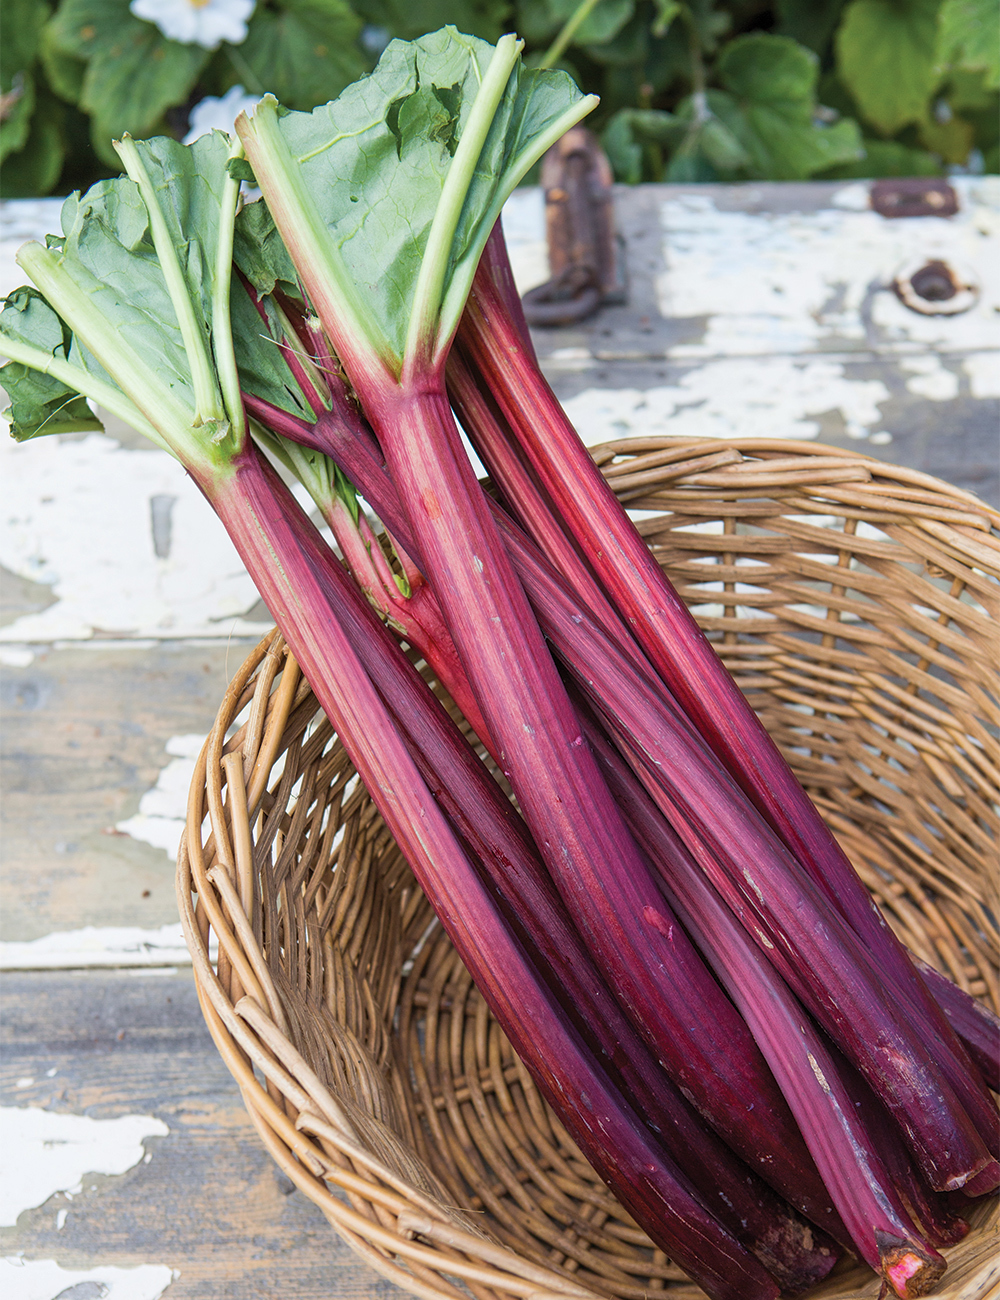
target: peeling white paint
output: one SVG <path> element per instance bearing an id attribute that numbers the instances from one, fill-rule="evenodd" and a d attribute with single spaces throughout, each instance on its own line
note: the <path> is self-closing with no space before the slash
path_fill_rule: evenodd
<path id="1" fill-rule="evenodd" d="M 169 1135 L 168 1126 L 154 1116 L 128 1115 L 106 1120 L 36 1108 L 0 1107 L 0 1226 L 13 1226 L 22 1212 L 42 1205 L 57 1192 L 80 1193 L 84 1174 L 121 1175 L 140 1162 L 145 1153 L 142 1143 L 146 1137 Z"/>
<path id="2" fill-rule="evenodd" d="M 676 385 L 648 389 L 588 389 L 563 404 L 588 447 L 614 438 L 658 434 L 678 436 L 815 438 L 821 426 L 814 417 L 829 411 L 840 411 L 848 433 L 862 438 L 882 419 L 878 404 L 889 400 L 889 391 L 881 381 L 847 380 L 842 363 L 825 360 L 772 357 L 720 359 L 691 371 Z"/>
<path id="3" fill-rule="evenodd" d="M 502 224 L 516 286 L 520 294 L 547 281 L 550 274 L 546 236 L 544 195 L 541 187 L 524 187 L 514 191 L 503 207 Z"/>
<path id="4" fill-rule="evenodd" d="M 35 657 L 33 652 L 26 646 L 0 646 L 0 665 L 6 667 L 23 668 L 31 664 Z"/>
<path id="5" fill-rule="evenodd" d="M 993 352 L 971 353 L 962 360 L 963 368 L 969 376 L 971 390 L 973 397 L 980 398 L 1000 397 L 1000 354 Z"/>
<path id="6" fill-rule="evenodd" d="M 58 600 L 40 613 L 25 615 L 0 630 L 0 641 L 24 643 L 87 639 L 100 631 L 119 636 L 224 637 L 248 631 L 238 620 L 257 602 L 257 593 L 224 530 L 191 480 L 169 454 L 158 450 L 125 450 L 114 438 L 93 433 L 78 442 L 44 438 L 22 444 L 0 435 L 0 563 L 18 575 L 50 586 Z M 153 496 L 173 497 L 170 552 L 161 559 L 154 551 L 150 503 Z M 267 626 L 254 623 L 249 633 L 261 634 Z"/>
<path id="7" fill-rule="evenodd" d="M 172 859 L 176 857 L 180 836 L 185 826 L 187 798 L 198 755 L 206 739 L 204 735 L 190 734 L 172 737 L 166 743 L 166 751 L 173 758 L 160 772 L 154 787 L 141 797 L 137 815 L 116 824 L 117 829 L 164 850 Z"/>
<path id="8" fill-rule="evenodd" d="M 871 210 L 856 210 L 853 202 L 813 212 L 746 212 L 717 210 L 711 194 L 683 194 L 665 201 L 662 211 L 666 268 L 657 285 L 661 312 L 669 317 L 709 317 L 705 337 L 699 342 L 674 346 L 668 354 L 675 358 L 787 353 L 856 347 L 902 350 L 918 345 L 954 351 L 1000 347 L 1000 259 L 984 255 L 1000 233 L 1000 187 L 995 178 L 957 179 L 961 210 L 952 218 L 921 217 L 887 220 Z M 889 288 L 900 267 L 916 260 L 942 259 L 974 267 L 981 283 L 977 304 L 965 314 L 949 317 L 920 315 L 906 308 Z"/>
<path id="9" fill-rule="evenodd" d="M 174 1280 L 180 1276 L 179 1271 L 165 1265 L 147 1264 L 129 1268 L 104 1266 L 82 1270 L 65 1269 L 53 1260 L 28 1261 L 16 1256 L 0 1259 L 0 1290 L 5 1300 L 54 1300 L 68 1292 L 78 1300 L 158 1300 Z M 74 1288 L 80 1288 L 74 1296 Z"/>
<path id="10" fill-rule="evenodd" d="M 179 921 L 153 929 L 134 927 L 86 927 L 72 931 L 51 933 L 33 941 L 0 941 L 0 970 L 75 969 L 121 967 L 156 967 L 191 964 Z"/>
<path id="11" fill-rule="evenodd" d="M 935 355 L 903 358 L 900 363 L 901 370 L 915 375 L 906 382 L 907 389 L 917 395 L 935 401 L 949 401 L 958 396 L 959 388 L 959 377 L 955 372 L 944 367 L 939 357 Z"/>

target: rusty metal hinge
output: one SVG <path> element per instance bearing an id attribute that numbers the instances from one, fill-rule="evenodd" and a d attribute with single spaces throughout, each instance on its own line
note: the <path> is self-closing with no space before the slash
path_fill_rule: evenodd
<path id="1" fill-rule="evenodd" d="M 584 127 L 573 127 L 543 158 L 541 179 L 546 201 L 546 223 L 551 279 L 523 295 L 524 312 L 530 325 L 541 326 L 571 325 L 589 317 L 604 303 L 625 301 L 622 261 L 614 226 L 612 196 L 613 175 L 608 160 L 594 135 Z"/>

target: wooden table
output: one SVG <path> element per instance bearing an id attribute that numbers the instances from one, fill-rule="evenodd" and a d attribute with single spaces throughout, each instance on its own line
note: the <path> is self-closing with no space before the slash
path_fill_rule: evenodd
<path id="1" fill-rule="evenodd" d="M 4 1217 L 0 1290 L 6 1300 L 195 1300 L 377 1295 L 396 1291 L 361 1265 L 263 1153 L 202 1022 L 176 921 L 171 864 L 191 759 L 235 667 L 270 623 L 225 539 L 177 465 L 111 421 L 107 437 L 72 435 L 3 450 L 4 507 L 0 519 L 4 822 L 2 948 L 5 1044 L 0 1079 L 11 1168 L 0 1185 Z M 1000 265 L 986 251 L 1000 229 L 1000 181 L 956 181 L 961 207 L 956 217 L 886 220 L 868 209 L 867 185 L 644 186 L 615 196 L 627 268 L 628 300 L 578 327 L 537 334 L 543 366 L 589 442 L 649 432 L 815 438 L 928 471 L 1000 504 L 996 400 L 1000 393 Z M 890 286 L 900 269 L 941 258 L 971 270 L 980 290 L 970 310 L 950 318 L 910 312 Z M 545 277 L 541 195 L 524 190 L 504 217 L 522 288 Z M 3 208 L 0 280 L 5 291 L 23 280 L 11 258 L 18 243 L 56 227 L 58 203 L 12 202 Z M 27 1171 L 40 1172 L 33 1197 Z"/>

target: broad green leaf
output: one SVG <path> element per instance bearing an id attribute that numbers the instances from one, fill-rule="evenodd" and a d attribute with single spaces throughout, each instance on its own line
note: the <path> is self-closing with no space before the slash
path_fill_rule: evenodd
<path id="1" fill-rule="evenodd" d="M 48 6 L 39 0 L 4 0 L 3 19 L 3 36 L 0 42 L 0 91 L 7 92 L 18 74 L 27 74 L 37 56 L 41 32 L 49 14 Z"/>
<path id="2" fill-rule="evenodd" d="M 67 52 L 58 45 L 54 30 L 53 24 L 49 22 L 43 30 L 39 50 L 40 59 L 50 86 L 55 93 L 69 103 L 77 104 L 82 94 L 87 65 L 85 61 Z"/>
<path id="3" fill-rule="evenodd" d="M 727 126 L 717 110 L 734 117 L 740 113 L 731 97 L 722 92 L 711 91 L 697 104 L 694 96 L 690 97 L 679 106 L 677 116 L 684 124 L 686 132 L 666 171 L 665 180 L 688 183 L 715 180 L 738 171 L 745 171 L 752 163 L 752 158 L 731 128 Z"/>
<path id="4" fill-rule="evenodd" d="M 954 69 L 948 75 L 947 102 L 953 110 L 971 109 L 976 110 L 990 108 L 996 101 L 996 93 L 986 83 L 984 70 Z"/>
<path id="5" fill-rule="evenodd" d="M 905 177 L 940 174 L 942 169 L 937 159 L 930 153 L 908 147 L 895 141 L 888 141 L 877 139 L 863 139 L 862 144 L 862 157 L 849 163 L 838 164 L 822 173 L 824 179 L 874 178 L 900 176 Z"/>
<path id="6" fill-rule="evenodd" d="M 727 44 L 717 60 L 717 72 L 725 88 L 738 98 L 759 103 L 787 103 L 802 107 L 807 112 L 814 98 L 818 76 L 818 61 L 813 53 L 790 38 L 758 34 L 737 37 Z"/>
<path id="7" fill-rule="evenodd" d="M 86 402 L 77 392 L 53 377 L 15 362 L 8 362 L 0 372 L 0 379 L 11 403 L 4 416 L 11 422 L 11 434 L 19 442 L 39 435 L 103 429 L 101 422 L 94 416 Z M 35 289 L 24 285 L 8 296 L 0 316 L 0 330 L 9 336 L 35 345 L 50 355 L 66 359 L 70 351 L 71 331 Z"/>
<path id="8" fill-rule="evenodd" d="M 50 95 L 43 95 L 33 116 L 27 141 L 22 149 L 8 156 L 0 169 L 0 192 L 7 198 L 33 197 L 50 193 L 59 181 L 66 152 L 66 144 L 62 126 L 63 106 Z"/>
<path id="9" fill-rule="evenodd" d="M 776 34 L 790 37 L 822 57 L 830 41 L 846 0 L 777 0 L 775 7 L 778 18 Z"/>
<path id="10" fill-rule="evenodd" d="M 939 54 L 942 62 L 969 69 L 983 69 L 987 87 L 1000 87 L 1000 27 L 996 0 L 943 0 L 940 13 L 939 42 Z"/>
<path id="11" fill-rule="evenodd" d="M 818 71 L 816 55 L 788 38 L 754 33 L 732 41 L 723 49 L 716 67 L 726 91 L 708 93 L 709 107 L 746 152 L 745 172 L 754 178 L 803 179 L 819 171 L 858 157 L 861 136 L 855 122 L 845 119 L 828 126 L 815 120 L 815 93 Z"/>
<path id="12" fill-rule="evenodd" d="M 23 147 L 28 139 L 35 105 L 35 81 L 29 72 L 18 72 L 15 77 L 12 85 L 5 93 L 5 112 L 0 124 L 0 161 Z"/>
<path id="13" fill-rule="evenodd" d="M 920 141 L 927 149 L 939 155 L 944 163 L 950 165 L 961 165 L 966 163 L 973 144 L 974 128 L 971 123 L 953 114 L 945 121 L 938 121 L 935 117 L 921 123 L 919 130 Z"/>
<path id="14" fill-rule="evenodd" d="M 348 6 L 339 0 L 296 0 L 279 13 L 260 7 L 251 21 L 246 39 L 239 47 L 240 63 L 250 70 L 257 85 L 276 96 L 287 108 L 308 109 L 337 95 L 348 84 L 367 70 L 356 42 L 361 24 Z"/>
<path id="15" fill-rule="evenodd" d="M 891 135 L 908 123 L 921 120 L 939 77 L 936 56 L 939 0 L 854 0 L 850 1 L 836 36 L 837 72 L 865 116 L 882 134 Z"/>
<path id="16" fill-rule="evenodd" d="M 643 179 L 644 146 L 673 147 L 682 141 L 689 130 L 689 123 L 674 115 L 658 110 L 622 109 L 614 115 L 602 136 L 602 141 L 617 179 L 626 183 L 637 183 Z M 659 181 L 662 170 L 662 154 L 654 153 L 654 157 L 658 159 L 654 179 Z"/>
<path id="17" fill-rule="evenodd" d="M 503 32 L 512 30 L 513 25 L 509 20 L 514 8 L 508 0 L 421 0 L 417 5 L 406 0 L 387 0 L 385 25 L 394 34 L 407 39 L 414 39 L 449 24 L 461 31 L 495 43 Z M 544 6 L 535 4 L 539 10 Z"/>
<path id="18" fill-rule="evenodd" d="M 409 44 L 397 41 L 389 45 L 371 76 L 351 86 L 334 102 L 307 113 L 290 113 L 273 119 L 283 147 L 299 163 L 296 171 L 331 254 L 348 278 L 350 310 L 369 322 L 361 325 L 372 348 L 402 359 L 423 258 L 450 168 L 494 52 L 491 45 L 448 28 Z M 588 108 L 576 87 L 561 72 L 528 70 L 515 66 L 487 133 L 465 194 L 446 260 L 437 269 L 444 284 L 440 318 L 456 326 L 478 257 L 503 201 L 559 122 Z M 267 181 L 253 120 L 242 134 L 248 155 L 267 197 Z M 270 123 L 266 102 L 258 111 Z"/>
<path id="19" fill-rule="evenodd" d="M 138 137 L 148 135 L 159 123 L 166 108 L 185 102 L 198 76 L 212 55 L 199 45 L 183 45 L 165 38 L 155 25 L 132 17 L 126 0 L 64 0 L 51 24 L 51 37 L 55 50 L 88 62 L 80 94 L 80 104 L 92 117 L 92 133 L 95 145 L 106 162 L 116 161 L 109 142 L 127 132 Z"/>
<path id="20" fill-rule="evenodd" d="M 280 327 L 272 320 L 270 329 L 264 322 L 243 285 L 237 279 L 231 289 L 230 306 L 235 350 L 238 359 L 241 388 L 250 393 L 309 423 L 314 423 L 316 418 L 284 357 Z M 269 307 L 269 299 L 264 299 L 265 307 Z"/>
<path id="21" fill-rule="evenodd" d="M 277 286 L 282 292 L 298 295 L 297 273 L 266 204 L 261 200 L 245 205 L 237 216 L 234 240 L 234 262 L 260 295 L 271 295 Z"/>

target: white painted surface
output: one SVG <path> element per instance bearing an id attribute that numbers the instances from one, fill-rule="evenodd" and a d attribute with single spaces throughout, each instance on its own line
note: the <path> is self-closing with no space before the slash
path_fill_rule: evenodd
<path id="1" fill-rule="evenodd" d="M 660 434 L 683 436 L 813 438 L 820 428 L 813 416 L 835 410 L 841 412 L 848 434 L 864 438 L 881 420 L 879 404 L 888 400 L 890 393 L 881 381 L 853 381 L 845 378 L 843 364 L 834 361 L 777 356 L 764 363 L 758 358 L 735 358 L 712 361 L 687 373 L 677 386 L 663 386 L 647 390 L 595 388 L 587 389 L 563 404 L 588 447 L 619 437 Z"/>
<path id="2" fill-rule="evenodd" d="M 134 967 L 159 967 L 190 964 L 190 957 L 184 939 L 180 923 L 176 921 L 153 930 L 134 927 L 87 927 L 73 931 L 55 932 L 33 941 L 0 941 L 0 970 L 26 970 Z"/>
<path id="3" fill-rule="evenodd" d="M 137 1165 L 146 1154 L 142 1143 L 147 1137 L 169 1135 L 168 1126 L 154 1116 L 128 1115 L 106 1120 L 36 1108 L 0 1107 L 0 1226 L 13 1226 L 22 1212 L 42 1205 L 58 1191 L 72 1195 L 82 1191 L 82 1180 L 85 1174 L 121 1175 Z"/>
<path id="4" fill-rule="evenodd" d="M 72 1288 L 81 1288 L 72 1300 L 158 1300 L 179 1273 L 166 1265 L 148 1264 L 130 1268 L 107 1266 L 84 1270 L 64 1269 L 54 1260 L 29 1261 L 15 1256 L 0 1259 L 0 1294 L 4 1300 L 54 1300 Z"/>
<path id="5" fill-rule="evenodd" d="M 74 442 L 45 437 L 18 445 L 7 437 L 0 438 L 0 564 L 26 578 L 49 586 L 58 600 L 40 613 L 25 615 L 0 630 L 0 641 L 19 643 L 87 639 L 100 632 L 120 637 L 226 637 L 235 634 L 261 635 L 268 624 L 242 625 L 240 617 L 257 602 L 257 594 L 223 528 L 196 487 L 170 455 L 158 450 L 124 450 L 115 439 L 96 433 Z M 169 553 L 161 558 L 155 554 L 151 520 L 151 500 L 155 496 L 172 497 Z"/>
<path id="6" fill-rule="evenodd" d="M 662 313 L 674 317 L 708 316 L 705 338 L 696 343 L 679 344 L 668 352 L 673 359 L 744 355 L 766 356 L 859 346 L 896 350 L 937 349 L 952 351 L 1000 347 L 1000 260 L 994 251 L 1000 231 L 1000 177 L 955 179 L 962 206 L 952 218 L 917 217 L 887 220 L 871 210 L 856 210 L 854 202 L 813 212 L 749 212 L 717 210 L 711 194 L 683 194 L 665 201 L 662 212 L 666 269 L 657 285 Z M 971 266 L 980 282 L 980 295 L 973 309 L 957 317 L 925 316 L 907 309 L 888 288 L 902 266 L 934 258 Z M 848 197 L 856 195 L 856 186 L 846 187 Z"/>
<path id="7" fill-rule="evenodd" d="M 962 359 L 963 368 L 969 376 L 972 395 L 978 398 L 1000 397 L 1000 352 L 981 352 L 971 354 Z"/>
<path id="8" fill-rule="evenodd" d="M 169 738 L 165 747 L 172 759 L 160 772 L 155 786 L 141 797 L 138 814 L 116 824 L 117 829 L 164 850 L 172 859 L 176 857 L 180 836 L 185 826 L 187 798 L 198 755 L 206 739 L 205 735 L 184 735 Z"/>
<path id="9" fill-rule="evenodd" d="M 543 190 L 539 187 L 525 187 L 514 191 L 505 204 L 502 215 L 502 225 L 517 289 L 521 294 L 549 280 L 549 263 L 545 229 L 545 208 Z"/>

